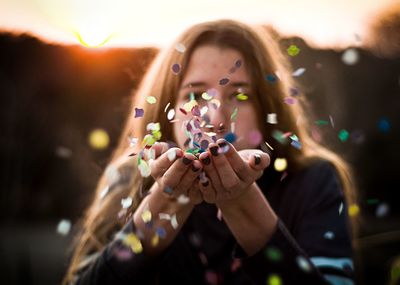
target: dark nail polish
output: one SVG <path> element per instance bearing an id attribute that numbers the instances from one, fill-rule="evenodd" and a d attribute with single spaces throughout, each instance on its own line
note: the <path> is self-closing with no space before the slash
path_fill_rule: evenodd
<path id="1" fill-rule="evenodd" d="M 211 154 L 214 156 L 218 156 L 218 146 L 214 146 L 210 148 Z"/>
<path id="2" fill-rule="evenodd" d="M 223 147 L 227 146 L 227 142 L 224 141 L 218 144 L 220 148 L 225 148 Z"/>
<path id="3" fill-rule="evenodd" d="M 209 181 L 208 180 L 204 182 L 201 184 L 205 187 L 207 187 L 209 185 Z"/>
<path id="4" fill-rule="evenodd" d="M 255 159 L 255 165 L 256 165 L 260 164 L 261 160 L 261 158 L 259 154 L 256 154 L 254 155 Z"/>
<path id="5" fill-rule="evenodd" d="M 192 171 L 195 172 L 199 170 L 201 168 L 197 168 L 193 163 L 192 166 Z"/>
<path id="6" fill-rule="evenodd" d="M 209 156 L 207 156 L 200 161 L 205 165 L 209 165 L 211 162 L 211 160 Z"/>
<path id="7" fill-rule="evenodd" d="M 192 162 L 192 160 L 184 156 L 182 159 L 183 163 L 186 165 L 190 165 Z"/>

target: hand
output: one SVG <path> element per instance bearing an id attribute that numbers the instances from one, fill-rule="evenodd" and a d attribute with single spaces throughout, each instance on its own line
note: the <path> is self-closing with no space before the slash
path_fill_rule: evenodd
<path id="1" fill-rule="evenodd" d="M 243 150 L 238 152 L 233 145 L 223 139 L 219 139 L 216 143 L 210 143 L 208 151 L 201 154 L 199 158 L 203 165 L 204 170 L 209 180 L 208 182 L 199 183 L 199 187 L 205 201 L 209 203 L 220 203 L 229 201 L 240 197 L 256 180 L 262 176 L 264 169 L 270 164 L 270 159 L 268 155 L 260 150 L 254 149 Z"/>
<path id="2" fill-rule="evenodd" d="M 150 159 L 149 163 L 151 171 L 151 175 L 154 179 L 160 190 L 164 192 L 166 196 L 172 199 L 181 198 L 179 201 L 187 202 L 185 200 L 189 198 L 188 202 L 194 205 L 200 203 L 203 199 L 196 180 L 201 173 L 202 165 L 195 156 L 189 153 L 184 153 L 180 148 L 174 148 L 168 149 L 168 145 L 165 143 L 156 143 L 150 150 L 154 153 L 149 156 L 155 159 Z"/>

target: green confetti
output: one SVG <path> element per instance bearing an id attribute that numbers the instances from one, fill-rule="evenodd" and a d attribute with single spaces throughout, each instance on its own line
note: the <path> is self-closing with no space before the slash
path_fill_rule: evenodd
<path id="1" fill-rule="evenodd" d="M 327 125 L 328 123 L 328 121 L 322 120 L 319 120 L 315 121 L 315 124 L 318 125 Z"/>
<path id="2" fill-rule="evenodd" d="M 238 112 L 238 108 L 236 106 L 232 114 L 231 115 L 230 119 L 233 120 L 235 120 Z"/>
<path id="3" fill-rule="evenodd" d="M 278 275 L 274 274 L 272 274 L 268 277 L 267 282 L 267 284 L 270 285 L 280 285 L 282 284 L 282 280 L 281 279 Z"/>
<path id="4" fill-rule="evenodd" d="M 290 45 L 288 49 L 287 50 L 288 54 L 291 56 L 295 56 L 299 54 L 300 50 L 296 45 Z"/>
<path id="5" fill-rule="evenodd" d="M 339 139 L 343 142 L 345 142 L 349 137 L 349 132 L 343 129 L 343 130 L 340 131 L 338 135 Z"/>
<path id="6" fill-rule="evenodd" d="M 278 248 L 271 246 L 266 249 L 265 254 L 268 259 L 274 262 L 278 262 L 282 260 L 282 255 L 281 251 Z"/>

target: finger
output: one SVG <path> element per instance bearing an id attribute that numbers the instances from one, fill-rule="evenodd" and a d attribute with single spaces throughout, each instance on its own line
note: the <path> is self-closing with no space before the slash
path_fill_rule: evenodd
<path id="1" fill-rule="evenodd" d="M 222 188 L 222 184 L 219 177 L 217 172 L 211 160 L 211 154 L 208 150 L 207 152 L 204 152 L 199 155 L 199 159 L 201 162 L 203 166 L 204 172 L 206 173 L 211 185 L 214 189 L 218 189 Z"/>
<path id="2" fill-rule="evenodd" d="M 175 189 L 182 179 L 182 178 L 187 171 L 192 171 L 190 169 L 195 157 L 194 155 L 187 153 L 186 152 L 182 158 L 176 160 L 165 172 L 162 176 L 160 180 L 161 183 L 164 190 L 167 194 L 172 194 L 172 190 Z"/>
<path id="3" fill-rule="evenodd" d="M 171 166 L 176 160 L 176 159 L 181 157 L 183 156 L 183 152 L 181 149 L 177 148 L 172 148 L 161 154 L 161 156 L 154 160 L 153 159 L 149 160 L 149 165 L 151 169 L 151 174 L 153 178 L 157 179 L 163 175 Z M 161 151 L 161 149 L 158 150 Z"/>
<path id="4" fill-rule="evenodd" d="M 216 193 L 212 186 L 212 185 L 207 177 L 205 176 L 204 178 L 199 181 L 198 185 L 204 201 L 205 201 L 208 203 L 215 203 L 216 199 Z"/>
<path id="5" fill-rule="evenodd" d="M 202 202 L 203 201 L 203 197 L 198 184 L 200 182 L 196 179 L 191 186 L 188 191 L 188 194 L 189 202 L 195 205 L 196 205 Z"/>
<path id="6" fill-rule="evenodd" d="M 219 146 L 213 143 L 209 145 L 210 151 L 212 154 L 212 162 L 220 179 L 221 183 L 225 189 L 226 190 L 231 191 L 238 187 L 240 183 L 240 179 L 239 178 L 234 171 L 231 166 L 225 155 L 222 153 L 216 153 L 215 148 L 219 148 L 217 147 Z"/>
<path id="7" fill-rule="evenodd" d="M 259 150 L 253 149 L 255 150 L 248 150 L 249 152 L 249 156 L 248 163 L 251 168 L 258 171 L 263 170 L 270 165 L 270 156 L 266 153 Z"/>
<path id="8" fill-rule="evenodd" d="M 151 151 L 152 151 L 154 156 L 149 158 L 156 159 L 161 155 L 169 150 L 169 146 L 168 143 L 164 142 L 157 142 L 151 147 Z"/>
<path id="9" fill-rule="evenodd" d="M 195 180 L 200 174 L 201 173 L 202 165 L 196 158 L 192 163 L 191 166 L 185 173 L 179 181 L 179 185 L 178 183 L 174 188 L 174 194 L 177 195 L 184 193 L 183 194 L 187 195 L 190 188 Z"/>
<path id="10" fill-rule="evenodd" d="M 222 151 L 230 164 L 233 170 L 240 179 L 244 181 L 247 181 L 252 174 L 251 169 L 248 164 L 243 159 L 232 144 L 223 139 L 218 139 L 217 143 L 219 147 Z"/>

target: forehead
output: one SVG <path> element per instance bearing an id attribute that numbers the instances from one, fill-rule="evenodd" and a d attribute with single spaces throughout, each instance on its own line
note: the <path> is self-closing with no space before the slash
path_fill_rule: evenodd
<path id="1" fill-rule="evenodd" d="M 210 80 L 219 80 L 226 77 L 232 80 L 238 79 L 243 80 L 249 80 L 248 75 L 244 59 L 240 52 L 234 49 L 228 48 L 223 48 L 212 45 L 199 46 L 194 50 L 189 60 L 188 68 L 184 77 L 184 82 L 188 80 L 197 79 L 195 80 L 201 79 L 205 81 Z M 240 61 L 240 66 L 239 68 L 235 65 Z"/>

